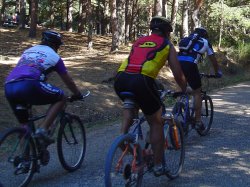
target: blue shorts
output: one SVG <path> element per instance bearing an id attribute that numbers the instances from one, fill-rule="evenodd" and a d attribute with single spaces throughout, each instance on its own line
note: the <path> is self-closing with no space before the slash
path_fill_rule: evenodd
<path id="1" fill-rule="evenodd" d="M 23 116 L 25 115 L 21 114 L 17 114 L 19 113 L 16 109 L 17 104 L 18 105 L 22 105 L 26 106 L 31 105 L 41 105 L 52 104 L 57 102 L 63 99 L 64 95 L 64 92 L 60 89 L 49 84 L 45 82 L 41 82 L 36 80 L 21 80 L 19 81 L 6 83 L 5 86 L 5 95 L 10 105 L 16 116 L 21 123 L 25 122 L 28 120 L 26 114 L 24 118 Z"/>

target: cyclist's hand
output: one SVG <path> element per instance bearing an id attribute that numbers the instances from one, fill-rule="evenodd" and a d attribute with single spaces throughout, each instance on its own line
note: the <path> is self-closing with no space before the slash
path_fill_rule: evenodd
<path id="1" fill-rule="evenodd" d="M 189 86 L 187 86 L 186 89 L 185 93 L 189 93 L 189 94 L 193 92 L 193 89 Z"/>
<path id="2" fill-rule="evenodd" d="M 215 74 L 217 78 L 221 78 L 222 76 L 222 71 L 221 70 L 217 70 L 219 71 Z"/>

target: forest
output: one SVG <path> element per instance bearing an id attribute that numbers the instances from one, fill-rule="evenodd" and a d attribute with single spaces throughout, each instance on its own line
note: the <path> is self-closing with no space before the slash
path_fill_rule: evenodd
<path id="1" fill-rule="evenodd" d="M 144 35 L 149 33 L 148 25 L 152 16 L 158 15 L 167 17 L 171 22 L 174 29 L 172 37 L 174 42 L 178 42 L 180 38 L 185 37 L 197 27 L 202 26 L 208 30 L 212 43 L 217 45 L 219 49 L 225 47 L 243 50 L 249 49 L 250 21 L 250 0 L 156 0 L 0 0 L 0 7 L 1 13 L 0 15 L 1 25 L 14 19 L 19 28 L 29 28 L 29 37 L 35 37 L 38 26 L 46 28 L 56 29 L 88 35 L 88 46 L 90 50 L 93 46 L 92 39 L 93 35 L 112 35 L 112 44 L 111 51 L 119 50 L 120 46 L 125 45 L 134 40 L 140 35 Z"/>

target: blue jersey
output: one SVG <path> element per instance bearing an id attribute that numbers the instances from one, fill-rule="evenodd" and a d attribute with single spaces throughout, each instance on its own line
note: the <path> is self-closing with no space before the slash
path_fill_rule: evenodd
<path id="1" fill-rule="evenodd" d="M 211 45 L 206 38 L 198 37 L 198 39 L 194 41 L 194 44 L 189 43 L 189 45 L 186 46 L 181 46 L 182 40 L 179 44 L 179 48 L 180 52 L 178 54 L 178 60 L 181 61 L 185 61 L 195 63 L 197 64 L 200 60 L 203 54 L 207 53 L 207 55 L 213 55 L 214 53 L 213 49 Z M 197 35 L 196 34 L 192 34 L 192 35 L 188 37 L 197 37 Z M 187 50 L 190 46 L 188 46 L 191 45 L 191 49 Z M 184 39 L 186 39 L 185 37 Z"/>

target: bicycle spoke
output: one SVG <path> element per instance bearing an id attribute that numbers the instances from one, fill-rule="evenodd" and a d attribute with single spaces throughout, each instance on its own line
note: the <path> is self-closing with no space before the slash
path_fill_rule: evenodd
<path id="1" fill-rule="evenodd" d="M 120 139 L 112 146 L 106 159 L 105 174 L 105 182 L 106 186 L 137 186 L 141 181 L 143 168 L 140 166 L 141 162 L 141 154 L 139 145 L 133 145 L 132 141 L 133 140 L 128 138 L 128 136 L 122 136 L 125 138 Z M 132 149 L 132 154 L 131 151 L 131 147 Z"/>
<path id="2" fill-rule="evenodd" d="M 0 178 L 5 180 L 1 180 L 4 186 L 24 186 L 28 184 L 32 177 L 34 168 L 33 156 L 35 156 L 34 149 L 33 144 L 30 144 L 30 140 L 26 137 L 24 131 L 20 128 L 16 128 L 18 129 L 11 130 L 2 137 L 0 141 L 0 166 L 1 170 L 0 174 Z"/>
<path id="3" fill-rule="evenodd" d="M 62 165 L 65 169 L 69 171 L 73 171 L 79 168 L 80 168 L 81 165 L 85 156 L 86 147 L 86 143 L 85 130 L 83 125 L 79 118 L 75 116 L 70 115 L 67 117 L 71 119 L 64 118 L 64 123 L 62 123 L 60 128 L 58 132 L 58 138 L 57 142 L 58 142 L 57 146 L 59 159 Z"/>
<path id="4" fill-rule="evenodd" d="M 167 176 L 170 178 L 175 178 L 178 176 L 182 169 L 184 161 L 184 140 L 182 128 L 180 127 L 179 123 L 175 125 L 177 126 L 170 126 L 167 135 L 166 139 L 167 145 L 165 145 L 165 154 L 164 152 L 165 158 L 165 165 L 168 171 Z"/>

